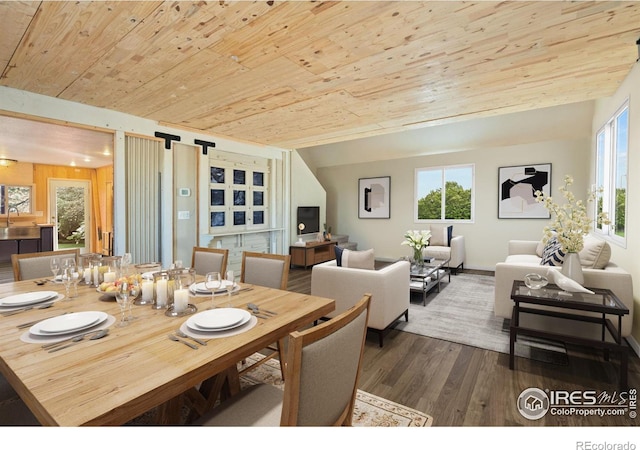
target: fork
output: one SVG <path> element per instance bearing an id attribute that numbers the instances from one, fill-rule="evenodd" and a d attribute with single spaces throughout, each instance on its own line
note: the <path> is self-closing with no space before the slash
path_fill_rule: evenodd
<path id="1" fill-rule="evenodd" d="M 36 306 L 31 306 L 7 312 L 4 312 L 0 314 L 5 317 L 10 316 L 24 312 L 34 309 L 45 309 L 51 307 L 53 304 L 53 302 L 48 302 L 50 303 L 46 303 Z"/>
<path id="2" fill-rule="evenodd" d="M 179 329 L 177 330 L 176 331 L 176 335 L 183 338 L 187 338 L 192 340 L 197 343 L 201 345 L 206 346 L 207 344 L 205 341 L 189 336 L 183 332 Z"/>
<path id="3" fill-rule="evenodd" d="M 171 334 L 170 335 L 169 333 L 168 338 L 173 341 L 182 343 L 187 346 L 193 349 L 197 350 L 198 348 L 197 346 L 186 341 L 178 337 Z"/>

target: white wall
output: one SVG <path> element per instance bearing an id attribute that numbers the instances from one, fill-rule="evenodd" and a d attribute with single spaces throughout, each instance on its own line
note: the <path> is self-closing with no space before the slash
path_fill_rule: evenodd
<path id="1" fill-rule="evenodd" d="M 408 247 L 400 245 L 405 231 L 409 229 L 420 229 L 419 225 L 413 223 L 414 168 L 475 163 L 475 223 L 455 223 L 453 230 L 455 235 L 465 235 L 467 258 L 465 268 L 494 270 L 495 264 L 506 257 L 508 239 L 541 239 L 542 230 L 548 221 L 543 219 L 498 219 L 498 167 L 505 166 L 546 163 L 552 163 L 552 195 L 556 195 L 565 174 L 571 174 L 575 178 L 574 192 L 586 192 L 588 185 L 588 167 L 590 151 L 590 140 L 586 139 L 555 141 L 500 147 L 490 147 L 473 150 L 367 163 L 319 168 L 318 178 L 327 191 L 327 220 L 334 225 L 334 233 L 349 234 L 351 241 L 357 242 L 359 249 L 374 248 L 377 258 L 393 260 L 410 254 Z M 385 176 L 391 176 L 390 219 L 358 219 L 357 187 L 359 178 Z"/>
<path id="2" fill-rule="evenodd" d="M 307 165 L 301 158 L 297 151 L 293 151 L 291 155 L 291 206 L 290 229 L 292 230 L 290 234 L 290 244 L 293 244 L 297 239 L 297 234 L 298 230 L 296 220 L 297 206 L 320 206 L 320 230 L 322 231 L 324 224 L 331 226 L 326 220 L 326 191 L 316 178 Z M 314 239 L 315 235 L 311 236 L 305 236 L 305 240 Z"/>
<path id="3" fill-rule="evenodd" d="M 640 64 L 636 63 L 624 82 L 612 97 L 597 101 L 593 119 L 593 136 L 603 125 L 620 107 L 629 98 L 629 139 L 628 168 L 629 166 L 626 224 L 627 236 L 626 249 L 612 243 L 612 260 L 632 274 L 634 282 L 634 305 L 633 336 L 636 341 L 640 343 L 640 261 L 638 257 L 640 250 L 640 237 L 638 233 L 640 229 L 640 210 L 638 203 L 640 193 L 640 111 L 637 107 L 640 103 Z M 592 144 L 590 172 L 592 183 L 595 179 L 595 155 L 595 138 Z"/>
<path id="4" fill-rule="evenodd" d="M 131 133 L 140 136 L 153 138 L 156 131 L 180 136 L 183 144 L 191 145 L 197 139 L 215 142 L 216 146 L 212 151 L 223 151 L 288 161 L 289 150 L 237 141 L 191 130 L 179 129 L 160 124 L 155 121 L 114 111 L 59 99 L 29 92 L 0 86 L 0 111 L 66 122 L 70 126 L 79 125 L 115 131 L 114 160 L 114 252 L 121 255 L 125 250 L 125 233 L 118 232 L 126 226 L 124 218 L 125 204 L 125 176 L 124 165 L 125 133 Z M 208 157 L 199 152 L 200 179 L 198 187 L 203 192 L 207 192 L 208 175 L 204 169 L 208 163 Z M 162 247 L 166 249 L 173 249 L 173 234 L 170 226 L 163 232 Z M 169 189 L 163 193 L 163 205 L 173 205 L 173 183 L 162 184 Z M 172 158 L 165 158 L 165 171 L 172 181 L 173 171 Z M 172 207 L 163 218 L 167 224 L 173 224 Z M 173 262 L 173 255 L 163 255 L 164 263 Z M 278 193 L 287 196 L 289 192 L 278 187 Z M 288 204 L 288 197 L 283 197 L 281 203 Z M 174 149 L 166 151 L 172 155 Z M 200 245 L 208 245 L 201 240 Z M 282 245 L 284 252 L 287 245 Z"/>

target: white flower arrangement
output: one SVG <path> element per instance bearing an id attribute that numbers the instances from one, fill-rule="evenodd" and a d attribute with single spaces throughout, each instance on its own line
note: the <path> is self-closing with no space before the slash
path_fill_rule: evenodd
<path id="1" fill-rule="evenodd" d="M 573 178 L 567 174 L 564 179 L 564 185 L 558 188 L 567 202 L 562 205 L 557 204 L 551 196 L 547 196 L 539 190 L 535 192 L 536 201 L 543 204 L 553 217 L 551 223 L 543 228 L 544 233 L 543 242 L 547 242 L 555 235 L 558 241 L 566 253 L 580 252 L 584 246 L 584 236 L 592 230 L 592 225 L 593 220 L 588 217 L 586 203 L 594 201 L 599 190 L 589 190 L 587 197 L 587 202 L 576 200 L 575 195 L 568 189 L 573 183 Z M 601 212 L 596 219 L 597 223 L 610 224 L 607 212 Z"/>
<path id="2" fill-rule="evenodd" d="M 431 237 L 431 232 L 428 230 L 408 230 L 404 235 L 405 240 L 400 245 L 406 245 L 410 247 L 414 250 L 414 259 L 421 259 L 422 254 L 422 250 L 429 245 L 429 240 Z"/>

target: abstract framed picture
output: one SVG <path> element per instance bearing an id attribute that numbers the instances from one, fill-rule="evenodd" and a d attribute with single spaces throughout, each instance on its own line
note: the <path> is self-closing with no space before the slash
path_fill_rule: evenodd
<path id="1" fill-rule="evenodd" d="M 550 219 L 550 212 L 540 203 L 536 202 L 535 193 L 538 189 L 546 195 L 550 195 L 551 187 L 551 163 L 503 167 L 500 167 L 498 175 L 499 181 L 499 188 L 498 219 L 527 219 L 531 218 Z"/>
<path id="2" fill-rule="evenodd" d="M 358 217 L 362 219 L 375 218 L 390 218 L 390 175 L 385 177 L 367 178 L 361 178 L 358 182 L 358 200 L 359 204 L 358 213 Z"/>

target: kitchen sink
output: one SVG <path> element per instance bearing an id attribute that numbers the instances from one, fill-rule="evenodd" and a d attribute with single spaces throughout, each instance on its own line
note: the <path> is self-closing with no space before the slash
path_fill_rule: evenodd
<path id="1" fill-rule="evenodd" d="M 7 240 L 30 239 L 39 239 L 41 236 L 40 231 L 40 227 L 35 226 L 31 226 L 23 227 L 16 226 L 12 227 L 0 227 L 0 240 Z"/>

